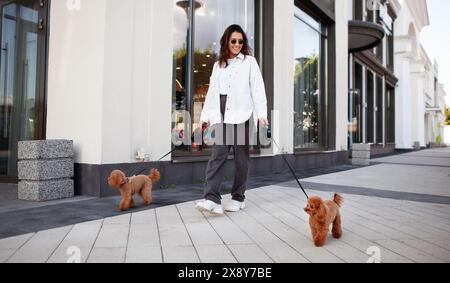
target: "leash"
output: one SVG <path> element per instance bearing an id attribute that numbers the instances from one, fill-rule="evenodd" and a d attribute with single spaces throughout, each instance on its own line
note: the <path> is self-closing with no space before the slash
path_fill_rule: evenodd
<path id="1" fill-rule="evenodd" d="M 282 152 L 282 151 L 275 139 L 275 138 L 272 137 L 272 134 L 270 128 L 267 129 L 267 134 L 268 138 L 272 140 L 278 149 L 281 154 L 282 159 L 284 160 L 290 170 L 298 185 L 305 195 L 308 200 L 309 198 L 309 197 L 298 178 L 295 172 L 295 171 L 290 164 L 283 153 Z"/>
<path id="2" fill-rule="evenodd" d="M 296 174 L 295 171 L 290 164 L 286 158 L 284 154 L 282 154 L 282 151 L 275 139 L 275 138 L 272 137 L 271 129 L 267 127 L 267 134 L 268 138 L 272 140 L 281 154 L 281 156 L 284 161 L 290 170 L 298 185 L 305 195 L 308 200 L 309 198 L 309 197 Z M 172 150 L 156 161 L 157 162 L 158 162 L 177 150 L 176 146 L 175 149 Z M 139 175 L 142 174 L 145 170 L 149 170 L 145 168 L 135 175 Z"/>
<path id="3" fill-rule="evenodd" d="M 155 162 L 159 162 L 160 161 L 172 153 L 176 151 L 177 148 L 173 149 L 173 150 L 169 152 L 158 160 Z M 148 170 L 148 168 L 144 168 L 144 169 L 137 173 L 136 175 L 139 175 L 143 173 L 147 170 Z"/>

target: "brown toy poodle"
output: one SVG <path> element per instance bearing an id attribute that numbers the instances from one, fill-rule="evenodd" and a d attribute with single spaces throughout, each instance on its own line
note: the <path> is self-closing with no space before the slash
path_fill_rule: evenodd
<path id="1" fill-rule="evenodd" d="M 133 194 L 139 194 L 143 198 L 145 205 L 150 205 L 152 201 L 152 187 L 154 183 L 160 181 L 160 172 L 156 169 L 152 169 L 149 176 L 142 175 L 130 177 L 126 177 L 126 176 L 122 171 L 118 170 L 113 171 L 108 179 L 108 185 L 113 188 L 119 188 L 122 198 L 119 207 L 121 211 L 129 210 L 127 209 L 134 207 Z"/>
<path id="2" fill-rule="evenodd" d="M 314 242 L 317 247 L 323 246 L 326 242 L 328 235 L 330 225 L 332 224 L 332 232 L 333 236 L 337 239 L 341 238 L 342 234 L 341 220 L 341 216 L 339 208 L 342 206 L 343 200 L 342 196 L 336 193 L 335 192 L 333 200 L 329 200 L 325 201 L 319 197 L 310 197 L 304 210 L 310 217 L 309 222 Z"/>

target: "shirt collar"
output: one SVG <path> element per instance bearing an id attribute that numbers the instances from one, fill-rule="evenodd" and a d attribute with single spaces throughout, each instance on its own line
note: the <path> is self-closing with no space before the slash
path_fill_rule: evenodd
<path id="1" fill-rule="evenodd" d="M 243 60 L 245 59 L 245 55 L 244 55 L 241 53 L 239 53 L 236 57 L 232 59 L 227 59 L 230 61 L 237 61 L 237 59 Z"/>
<path id="2" fill-rule="evenodd" d="M 240 52 L 236 58 L 243 60 L 244 60 L 245 56 L 241 53 Z"/>

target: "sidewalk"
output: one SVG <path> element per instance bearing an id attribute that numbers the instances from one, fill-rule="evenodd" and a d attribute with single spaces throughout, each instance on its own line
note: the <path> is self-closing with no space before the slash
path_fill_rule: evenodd
<path id="1" fill-rule="evenodd" d="M 343 239 L 337 240 L 329 238 L 328 244 L 322 248 L 315 248 L 311 240 L 307 216 L 303 211 L 305 199 L 293 180 L 263 186 L 247 192 L 247 208 L 242 212 L 218 217 L 199 213 L 194 208 L 194 201 L 160 207 L 42 231 L 13 237 L 0 240 L 0 262 L 66 262 L 79 254 L 82 262 L 256 262 L 367 262 L 374 255 L 379 255 L 382 262 L 450 262 L 450 149 L 434 149 L 374 160 L 376 165 L 303 179 L 310 195 L 320 195 L 328 199 L 334 191 L 342 192 L 345 200 L 342 210 L 344 231 Z M 230 199 L 227 194 L 224 204 Z"/>

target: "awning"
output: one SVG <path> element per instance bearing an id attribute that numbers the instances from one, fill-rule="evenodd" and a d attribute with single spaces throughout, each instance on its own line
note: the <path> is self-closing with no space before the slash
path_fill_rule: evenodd
<path id="1" fill-rule="evenodd" d="M 361 21 L 349 21 L 349 51 L 353 53 L 373 48 L 380 44 L 385 35 L 384 30 L 382 26 L 371 22 Z"/>

